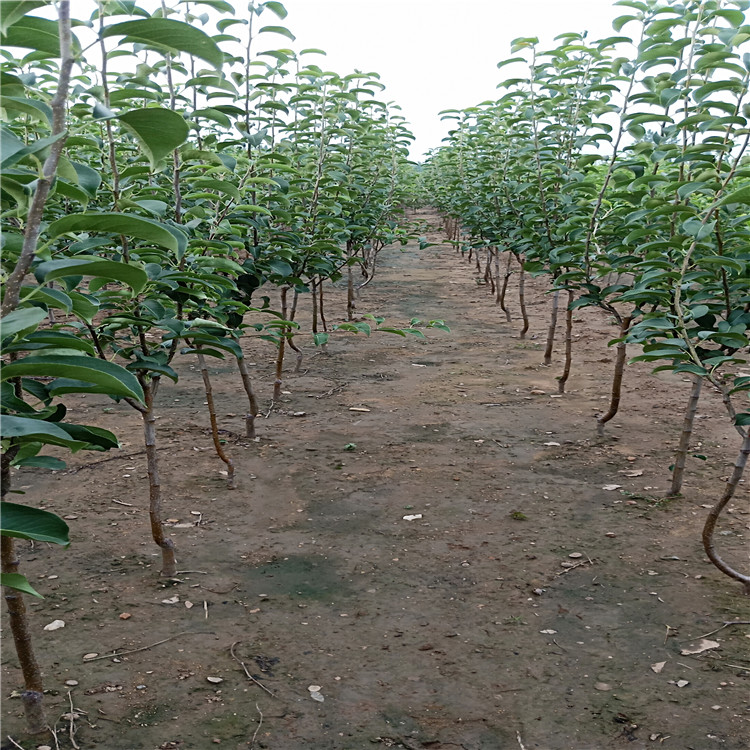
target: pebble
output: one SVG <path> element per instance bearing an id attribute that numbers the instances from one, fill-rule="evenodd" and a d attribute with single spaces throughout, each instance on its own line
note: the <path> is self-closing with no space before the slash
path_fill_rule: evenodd
<path id="1" fill-rule="evenodd" d="M 583 554 L 579 552 L 576 552 L 569 554 L 568 557 L 574 559 L 579 559 L 583 557 Z"/>
<path id="2" fill-rule="evenodd" d="M 612 686 L 610 684 L 601 682 L 597 682 L 594 686 L 596 690 L 605 692 L 610 691 L 612 690 Z"/>
<path id="3" fill-rule="evenodd" d="M 216 684 L 223 682 L 223 678 L 213 676 L 209 676 L 206 678 L 209 683 Z"/>
<path id="4" fill-rule="evenodd" d="M 89 660 L 97 657 L 100 654 L 96 653 L 92 652 L 93 653 L 88 653 L 82 656 L 84 660 Z"/>
<path id="5" fill-rule="evenodd" d="M 78 685 L 79 684 L 78 680 L 70 679 L 65 681 L 65 685 L 73 687 Z"/>

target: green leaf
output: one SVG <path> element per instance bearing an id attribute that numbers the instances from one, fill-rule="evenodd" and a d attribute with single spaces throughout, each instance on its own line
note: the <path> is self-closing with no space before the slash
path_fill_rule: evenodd
<path id="1" fill-rule="evenodd" d="M 150 161 L 152 168 L 155 169 L 157 164 L 170 153 L 186 141 L 189 133 L 189 127 L 182 115 L 169 109 L 158 107 L 145 108 L 130 110 L 117 118 L 134 132 Z"/>
<path id="2" fill-rule="evenodd" d="M 105 387 L 108 395 L 134 398 L 143 403 L 143 393 L 137 378 L 120 365 L 107 361 L 91 357 L 73 355 L 69 356 L 32 355 L 4 366 L 0 374 L 0 380 L 7 380 L 14 377 L 25 376 L 53 376 L 70 378 L 84 381 Z"/>
<path id="3" fill-rule="evenodd" d="M 36 273 L 46 282 L 61 278 L 73 276 L 90 276 L 119 281 L 131 287 L 136 294 L 141 292 L 148 281 L 148 277 L 145 271 L 135 265 L 88 256 L 83 256 L 44 262 L 35 269 Z"/>
<path id="4" fill-rule="evenodd" d="M 0 585 L 43 599 L 44 597 L 33 588 L 28 581 L 25 576 L 15 573 L 0 573 Z"/>
<path id="5" fill-rule="evenodd" d="M 20 442 L 33 442 L 66 447 L 75 452 L 85 447 L 85 443 L 72 439 L 69 434 L 56 423 L 34 418 L 9 415 L 4 415 L 0 424 L 0 433 L 3 439 L 14 439 Z M 4 366 L 3 370 L 8 369 Z"/>
<path id="6" fill-rule="evenodd" d="M 263 3 L 263 7 L 267 9 L 272 11 L 278 18 L 282 19 L 286 18 L 288 14 L 286 9 L 282 3 L 275 0 L 268 0 Z"/>
<path id="7" fill-rule="evenodd" d="M 44 54 L 44 56 L 58 57 L 60 53 L 58 22 L 34 16 L 23 16 L 6 30 L 3 40 L 3 46 L 20 47 L 34 50 Z M 3 6 L 3 17 L 5 17 L 5 11 Z M 76 45 L 79 49 L 81 45 Z M 16 5 L 21 3 L 12 3 Z"/>
<path id="8" fill-rule="evenodd" d="M 148 357 L 138 354 L 135 361 L 130 363 L 125 367 L 132 372 L 145 371 L 152 372 L 169 377 L 174 383 L 178 382 L 178 375 L 170 366 L 160 361 L 154 357 Z"/>
<path id="9" fill-rule="evenodd" d="M 20 161 L 27 156 L 41 152 L 46 149 L 65 135 L 65 133 L 38 139 L 27 146 L 9 130 L 4 127 L 0 128 L 2 135 L 0 143 L 0 148 L 2 151 L 2 168 L 6 169 Z"/>
<path id="10" fill-rule="evenodd" d="M 223 52 L 210 37 L 202 31 L 186 23 L 169 19 L 153 18 L 122 22 L 106 28 L 103 33 L 102 37 L 125 36 L 124 42 L 143 43 L 173 53 L 185 52 L 207 61 L 217 69 L 222 67 L 224 60 Z"/>
<path id="11" fill-rule="evenodd" d="M 221 180 L 204 178 L 201 178 L 190 181 L 190 186 L 201 188 L 225 194 L 237 202 L 241 201 L 241 196 L 240 192 L 236 186 L 227 180 Z"/>
<path id="12" fill-rule="evenodd" d="M 31 307 L 14 310 L 0 320 L 0 335 L 3 339 L 20 334 L 26 334 L 36 329 L 40 322 L 47 317 L 46 311 L 40 308 Z"/>
<path id="13" fill-rule="evenodd" d="M 0 535 L 68 546 L 70 542 L 68 526 L 63 519 L 51 512 L 24 505 L 3 501 L 0 505 Z"/>
<path id="14" fill-rule="evenodd" d="M 66 463 L 61 459 L 50 456 L 34 456 L 14 463 L 15 466 L 33 468 L 42 468 L 52 470 L 64 470 L 66 467 Z"/>
<path id="15" fill-rule="evenodd" d="M 750 426 L 750 412 L 746 412 L 744 413 L 740 413 L 735 416 L 734 424 L 738 426 Z"/>
<path id="16" fill-rule="evenodd" d="M 295 35 L 290 31 L 284 27 L 280 26 L 265 26 L 260 29 L 258 33 L 262 33 L 267 32 L 279 34 L 293 41 L 297 40 L 296 39 Z"/>
<path id="17" fill-rule="evenodd" d="M 71 297 L 67 294 L 57 289 L 41 286 L 32 286 L 26 285 L 21 287 L 21 301 L 27 301 L 33 305 L 42 304 L 48 308 L 50 307 L 62 309 L 67 313 L 72 312 L 73 304 Z"/>
<path id="18" fill-rule="evenodd" d="M 35 9 L 50 4 L 45 0 L 3 0 L 1 7 L 2 11 L 0 19 L 0 32 L 5 36 L 7 29 L 28 13 Z"/>
<path id="19" fill-rule="evenodd" d="M 719 201 L 719 205 L 730 204 L 750 204 L 750 185 L 743 187 L 726 196 Z"/>
<path id="20" fill-rule="evenodd" d="M 175 252 L 181 257 L 184 253 L 187 246 L 187 237 L 180 231 L 154 220 L 132 214 L 128 214 L 116 212 L 105 212 L 99 213 L 90 212 L 67 215 L 51 223 L 47 231 L 52 239 L 63 234 L 81 232 L 103 232 L 121 234 L 151 242 Z"/>

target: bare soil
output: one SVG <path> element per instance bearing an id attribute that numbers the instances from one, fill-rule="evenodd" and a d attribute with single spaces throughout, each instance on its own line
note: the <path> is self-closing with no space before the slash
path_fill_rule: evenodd
<path id="1" fill-rule="evenodd" d="M 715 395 L 706 393 L 700 407 L 694 452 L 683 498 L 665 501 L 669 471 L 690 384 L 672 375 L 652 376 L 648 365 L 628 367 L 621 413 L 597 440 L 594 417 L 607 403 L 616 328 L 600 310 L 577 310 L 574 370 L 565 397 L 555 398 L 561 346 L 551 368 L 540 365 L 549 306 L 544 278 L 529 282 L 531 330 L 521 341 L 516 303 L 508 325 L 472 266 L 445 243 L 421 251 L 414 245 L 383 250 L 378 278 L 362 292 L 357 312 L 383 315 L 390 325 L 407 325 L 410 318 L 445 319 L 453 332 L 426 330 L 427 340 L 335 333 L 324 355 L 307 348 L 302 375 L 287 374 L 283 402 L 258 425 L 260 441 L 243 439 L 244 394 L 233 366 L 215 361 L 211 369 L 227 445 L 238 466 L 239 489 L 229 492 L 211 445 L 200 375 L 190 357 L 181 358 L 179 384 L 164 383 L 159 394 L 159 434 L 166 516 L 178 551 L 179 581 L 158 578 L 159 553 L 149 539 L 146 473 L 139 416 L 128 407 L 96 397 L 72 399 L 72 418 L 116 430 L 123 444 L 119 453 L 73 455 L 67 472 L 17 471 L 13 481 L 26 500 L 68 517 L 73 543 L 68 550 L 42 545 L 21 547 L 22 568 L 47 598 L 28 602 L 60 748 L 347 750 L 384 747 L 439 750 L 603 750 L 611 747 L 744 750 L 750 747 L 750 625 L 731 625 L 710 636 L 720 647 L 689 656 L 680 651 L 731 620 L 750 620 L 750 601 L 706 560 L 699 541 L 706 506 L 718 496 L 740 443 Z M 3 652 L 3 733 L 27 750 L 55 741 L 24 736 L 21 703 L 11 695 L 23 686 L 14 651 L 7 640 Z M 720 527 L 719 546 L 737 565 L 747 566 L 748 495 L 746 482 Z M 258 340 L 245 344 L 260 397 L 270 397 L 274 349 Z M 343 320 L 344 289 L 328 291 L 328 320 Z M 149 649 L 88 662 L 82 656 L 140 649 L 167 640 Z M 423 212 L 432 242 L 442 242 L 435 216 Z M 66 627 L 50 632 L 42 628 L 58 618 Z M 323 703 L 312 698 L 309 686 L 319 686 Z"/>

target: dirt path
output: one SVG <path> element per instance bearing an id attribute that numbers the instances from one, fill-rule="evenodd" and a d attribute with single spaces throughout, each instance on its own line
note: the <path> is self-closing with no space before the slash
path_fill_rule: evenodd
<path id="1" fill-rule="evenodd" d="M 567 396 L 553 399 L 560 365 L 540 366 L 548 300 L 541 280 L 531 283 L 531 336 L 522 342 L 476 281 L 473 268 L 447 246 L 385 250 L 380 274 L 359 300 L 359 311 L 384 315 L 391 325 L 405 325 L 411 317 L 445 319 L 453 332 L 427 331 L 427 343 L 388 335 L 334 335 L 327 354 L 305 357 L 306 374 L 288 377 L 281 409 L 260 423 L 258 444 L 229 434 L 228 447 L 238 462 L 239 490 L 227 492 L 211 449 L 197 370 L 183 361 L 179 385 L 162 388 L 160 425 L 166 503 L 182 571 L 179 583 L 159 581 L 153 545 L 148 540 L 144 456 L 91 465 L 97 455 L 73 456 L 68 474 L 19 471 L 14 482 L 33 501 L 69 517 L 74 545 L 66 551 L 39 546 L 24 553 L 24 568 L 48 598 L 32 607 L 40 659 L 45 666 L 51 718 L 77 707 L 77 744 L 84 748 L 341 750 L 372 748 L 596 750 L 618 747 L 741 750 L 749 747 L 750 626 L 737 624 L 711 636 L 720 646 L 695 656 L 679 651 L 728 620 L 750 620 L 749 601 L 705 560 L 698 540 L 706 505 L 719 491 L 738 442 L 712 395 L 701 406 L 697 440 L 708 461 L 693 461 L 683 500 L 662 502 L 687 384 L 674 377 L 653 378 L 645 367 L 628 370 L 623 412 L 608 428 L 608 439 L 596 440 L 593 420 L 607 393 L 615 329 L 595 310 L 576 313 L 576 361 Z M 126 456 L 140 451 L 140 424 L 128 408 L 91 397 L 74 403 L 73 417 L 117 430 Z M 239 436 L 245 407 L 239 382 L 228 364 L 213 368 L 224 427 Z M 4 734 L 35 748 L 22 734 L 21 703 L 8 697 L 21 682 L 14 653 L 3 651 Z M 721 546 L 740 563 L 747 548 L 747 485 L 722 527 Z M 247 348 L 261 396 L 270 393 L 273 351 L 262 341 Z M 85 663 L 83 654 L 135 649 L 173 637 L 148 651 Z M 342 289 L 329 294 L 331 319 L 344 309 Z M 58 724 L 60 748 L 71 747 L 65 718 Z M 59 617 L 67 627 L 46 633 L 41 627 Z M 316 701 L 307 688 L 316 684 L 324 701 Z"/>

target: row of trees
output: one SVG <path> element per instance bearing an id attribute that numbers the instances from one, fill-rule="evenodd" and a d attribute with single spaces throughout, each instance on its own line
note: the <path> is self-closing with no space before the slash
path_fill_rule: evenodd
<path id="1" fill-rule="evenodd" d="M 620 0 L 625 12 L 613 24 L 616 35 L 592 42 L 582 33 L 561 34 L 552 50 L 541 47 L 537 38 L 519 38 L 512 45 L 513 57 L 500 63 L 522 71 L 499 85 L 501 97 L 467 109 L 442 113 L 456 122 L 446 146 L 433 152 L 423 176 L 423 187 L 434 196 L 446 220 L 446 230 L 461 252 L 473 255 L 502 308 L 513 265 L 518 269 L 523 337 L 529 328 L 524 303 L 524 274 L 549 276 L 552 301 L 544 363 L 551 364 L 561 294 L 565 302 L 565 361 L 558 381 L 561 394 L 571 370 L 573 310 L 586 305 L 603 309 L 618 326 L 616 359 L 609 408 L 597 417 L 600 436 L 619 408 L 628 344 L 638 344 L 636 359 L 656 363 L 656 369 L 688 374 L 693 382 L 674 465 L 671 495 L 680 493 L 701 386 L 706 383 L 719 392 L 741 441 L 734 467 L 721 498 L 710 512 L 703 533 L 704 548 L 715 565 L 750 591 L 750 577 L 723 560 L 714 546 L 713 534 L 719 515 L 735 494 L 750 452 L 750 377 L 740 369 L 748 352 L 750 323 L 750 161 L 747 148 L 750 141 L 750 28 L 745 18 L 749 0 Z"/>
<path id="2" fill-rule="evenodd" d="M 178 378 L 174 360 L 185 353 L 197 357 L 203 379 L 215 449 L 227 468 L 228 488 L 235 488 L 234 464 L 220 438 L 206 358 L 229 358 L 237 363 L 238 382 L 247 394 L 247 436 L 253 437 L 259 408 L 240 342 L 248 335 L 269 341 L 278 350 L 273 400 L 280 397 L 285 350 L 290 347 L 302 358 L 296 317 L 299 299 L 312 299 L 312 341 L 322 347 L 333 330 L 422 334 L 415 328 L 384 328 L 382 319 L 354 320 L 355 289 L 373 278 L 379 249 L 408 236 L 400 211 L 411 175 L 406 155 L 412 136 L 395 106 L 378 98 L 383 87 L 375 73 L 340 75 L 317 66 L 321 50 L 266 49 L 271 40 L 293 40 L 281 2 L 251 2 L 241 8 L 222 0 L 137 4 L 131 0 L 108 0 L 74 5 L 73 12 L 92 11 L 89 17 L 72 18 L 70 0 L 57 2 L 58 19 L 34 13 L 48 2 L 3 2 L 2 129 L 3 298 L 2 303 L 2 570 L 11 626 L 26 684 L 23 700 L 30 731 L 44 731 L 41 672 L 34 657 L 22 593 L 38 595 L 19 572 L 14 538 L 68 543 L 68 526 L 55 515 L 7 501 L 13 467 L 63 468 L 62 459 L 44 453 L 47 446 L 104 451 L 117 446 L 117 436 L 101 428 L 71 423 L 66 418 L 66 394 L 104 394 L 127 403 L 142 417 L 149 479 L 151 533 L 162 554 L 161 575 L 176 575 L 175 545 L 163 530 L 156 425 L 160 383 Z M 327 325 L 324 284 L 347 276 L 349 322 Z"/>

